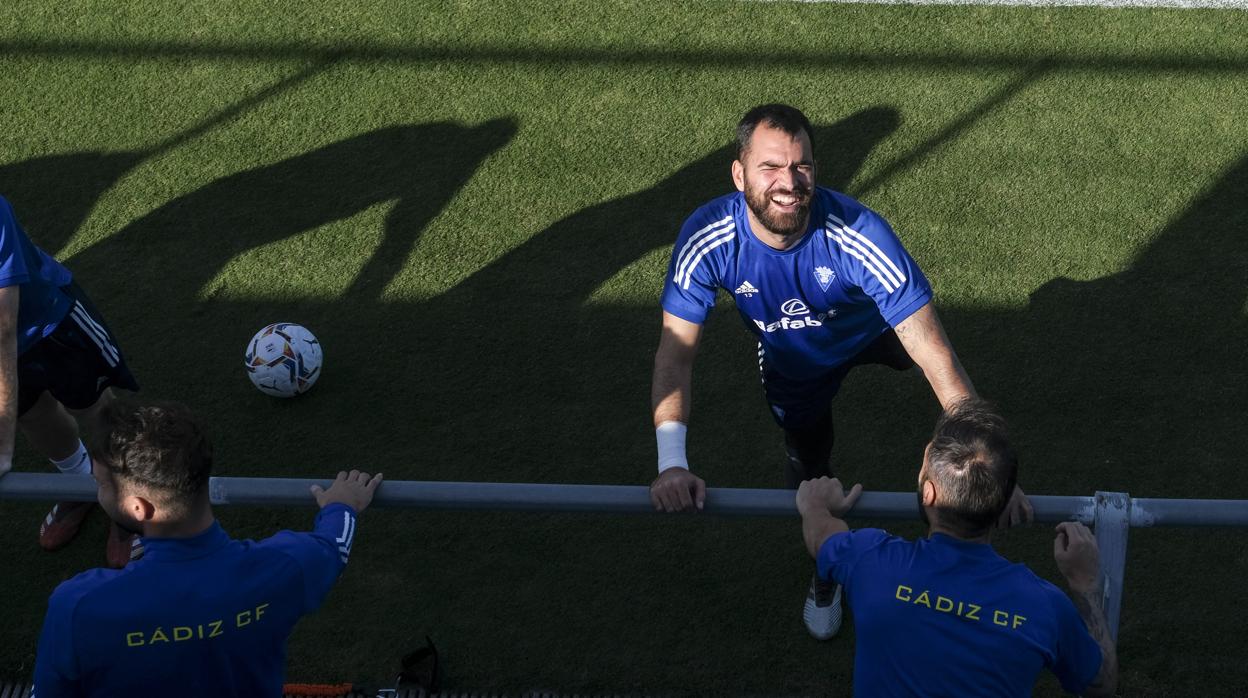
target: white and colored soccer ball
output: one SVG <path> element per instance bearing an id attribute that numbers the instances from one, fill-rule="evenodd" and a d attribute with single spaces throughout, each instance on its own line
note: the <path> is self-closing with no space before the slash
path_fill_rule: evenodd
<path id="1" fill-rule="evenodd" d="M 262 328 L 249 342 L 245 355 L 245 363 L 250 380 L 261 391 L 270 396 L 288 398 L 304 393 L 311 388 L 319 377 L 322 364 L 322 351 L 319 342 L 311 332 L 302 326 L 294 323 L 275 323 Z"/>

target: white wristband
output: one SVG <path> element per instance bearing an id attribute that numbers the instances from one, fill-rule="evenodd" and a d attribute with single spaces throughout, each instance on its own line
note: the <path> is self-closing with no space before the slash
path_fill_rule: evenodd
<path id="1" fill-rule="evenodd" d="M 656 436 L 658 448 L 658 470 L 660 474 L 669 469 L 676 467 L 688 470 L 688 464 L 686 456 L 686 438 L 687 426 L 683 423 L 676 421 L 665 421 L 656 428 Z"/>

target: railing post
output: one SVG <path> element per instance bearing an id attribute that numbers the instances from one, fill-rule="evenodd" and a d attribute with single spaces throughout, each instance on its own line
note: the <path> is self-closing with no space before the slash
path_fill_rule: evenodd
<path id="1" fill-rule="evenodd" d="M 1103 581 L 1103 603 L 1112 637 L 1117 643 L 1130 521 L 1131 498 L 1125 493 L 1097 491 L 1095 497 L 1095 515 L 1094 530 L 1100 553 L 1101 574 Z"/>

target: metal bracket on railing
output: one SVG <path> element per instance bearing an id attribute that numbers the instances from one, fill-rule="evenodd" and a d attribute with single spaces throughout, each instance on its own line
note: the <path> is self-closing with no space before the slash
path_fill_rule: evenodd
<path id="1" fill-rule="evenodd" d="M 1101 573 L 1104 585 L 1103 602 L 1112 638 L 1117 643 L 1129 531 L 1131 520 L 1131 498 L 1125 493 L 1098 491 L 1095 496 L 1096 508 L 1094 530 L 1100 554 Z"/>

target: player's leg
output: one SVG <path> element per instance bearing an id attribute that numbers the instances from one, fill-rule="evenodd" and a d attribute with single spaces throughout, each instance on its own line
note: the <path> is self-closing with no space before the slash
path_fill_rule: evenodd
<path id="1" fill-rule="evenodd" d="M 785 468 L 786 483 L 789 488 L 796 489 L 803 480 L 831 476 L 831 455 L 834 438 L 830 398 L 819 395 L 820 399 L 826 399 L 817 419 L 807 424 L 791 425 L 784 428 L 787 460 Z M 809 634 L 819 640 L 828 640 L 839 631 L 842 619 L 841 586 L 835 582 L 820 578 L 816 572 L 812 576 L 803 605 L 802 617 Z"/>
<path id="2" fill-rule="evenodd" d="M 831 475 L 831 456 L 834 438 L 831 409 L 830 402 L 814 421 L 808 424 L 784 427 L 784 438 L 787 460 L 785 464 L 785 473 L 786 488 L 797 489 L 802 481 Z"/>
<path id="3" fill-rule="evenodd" d="M 848 367 L 838 367 L 821 376 L 805 380 L 793 380 L 771 371 L 764 359 L 760 365 L 764 390 L 772 416 L 783 430 L 786 459 L 784 467 L 785 486 L 795 490 L 802 481 L 832 475 L 831 458 L 834 441 L 834 433 L 831 404 Z"/>
<path id="4" fill-rule="evenodd" d="M 73 417 L 88 418 L 111 401 L 111 387 L 133 390 L 138 388 L 107 325 L 79 287 L 71 283 L 62 289 L 75 301 L 70 312 L 49 337 L 36 344 L 43 380 L 55 406 L 35 415 L 22 429 L 37 443 L 40 439 L 49 446 L 64 450 L 73 447 L 85 460 L 84 473 L 89 473 L 90 461 L 79 435 L 79 424 Z M 110 527 L 107 555 L 109 566 L 122 567 L 142 549 L 136 547 L 137 537 L 122 531 L 112 523 Z M 67 504 L 57 504 L 57 510 L 63 510 Z M 72 425 L 72 438 L 67 437 Z"/>
<path id="5" fill-rule="evenodd" d="M 18 425 L 33 448 L 47 457 L 63 471 L 89 473 L 89 469 L 78 469 L 82 464 L 79 459 L 70 460 L 77 453 L 80 442 L 77 422 L 51 394 L 45 390 L 39 393 L 32 406 L 19 414 Z"/>
<path id="6" fill-rule="evenodd" d="M 848 368 L 839 367 L 818 378 L 804 381 L 792 381 L 770 370 L 760 347 L 760 368 L 764 389 L 772 416 L 784 431 L 786 458 L 784 469 L 786 487 L 796 489 L 803 480 L 831 475 L 831 456 L 834 440 L 831 403 Z M 841 585 L 819 578 L 817 573 L 812 576 L 803 605 L 803 622 L 811 636 L 819 640 L 831 639 L 839 630 L 842 618 Z"/>
<path id="7" fill-rule="evenodd" d="M 782 419 L 789 462 L 786 466 L 786 479 L 789 488 L 796 488 L 801 481 L 831 474 L 830 460 L 834 436 L 831 409 L 831 402 L 848 372 L 855 366 L 880 363 L 896 370 L 905 370 L 915 365 L 893 330 L 889 329 L 847 363 L 819 381 L 812 382 L 806 400 L 806 407 L 792 407 L 784 413 L 791 417 L 823 408 L 817 419 L 808 423 L 786 424 Z M 839 631 L 842 616 L 841 585 L 822 579 L 816 574 L 812 579 L 803 608 L 803 619 L 810 634 L 818 640 L 828 639 Z"/>
<path id="8" fill-rule="evenodd" d="M 832 475 L 831 458 L 835 435 L 831 407 L 831 403 L 845 377 L 853 367 L 870 364 L 882 364 L 898 370 L 905 370 L 915 365 L 891 328 L 843 365 L 816 379 L 796 384 L 773 375 L 770 380 L 763 361 L 759 363 L 763 371 L 763 381 L 773 415 L 784 431 L 787 460 L 785 471 L 786 487 L 796 489 L 803 480 Z"/>
<path id="9" fill-rule="evenodd" d="M 809 423 L 788 425 L 784 427 L 787 461 L 785 467 L 786 486 L 795 490 L 803 480 L 831 476 L 831 455 L 834 439 L 831 406 L 831 395 L 825 390 L 816 392 L 811 398 L 824 401 L 821 410 L 816 406 L 818 417 Z M 803 604 L 802 618 L 809 634 L 819 640 L 826 640 L 836 635 L 842 622 L 841 586 L 835 582 L 823 579 L 814 573 Z M 800 413 L 796 410 L 785 414 Z"/>
<path id="10" fill-rule="evenodd" d="M 834 440 L 831 403 L 849 366 L 837 367 L 819 376 L 802 379 L 793 379 L 773 370 L 761 345 L 759 351 L 760 378 L 771 414 L 783 431 L 786 456 L 784 470 L 786 487 L 796 489 L 803 480 L 831 475 L 831 456 Z"/>
<path id="11" fill-rule="evenodd" d="M 59 471 L 70 474 L 90 475 L 90 461 L 81 445 L 76 422 L 50 393 L 41 389 L 35 392 L 38 381 L 29 379 L 29 361 L 19 361 L 19 411 L 18 426 L 35 449 L 46 456 Z M 59 502 L 51 509 L 40 524 L 38 543 L 46 550 L 56 550 L 69 543 L 76 535 L 82 523 L 94 506 L 94 502 Z M 28 370 L 22 371 L 24 362 Z"/>

